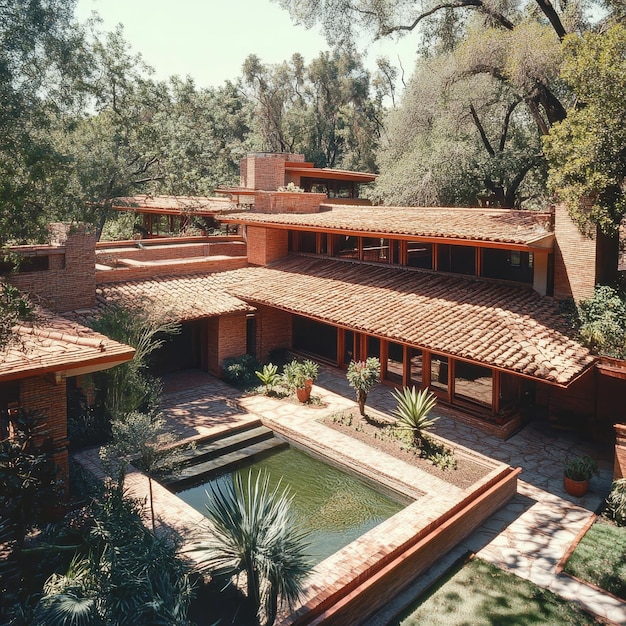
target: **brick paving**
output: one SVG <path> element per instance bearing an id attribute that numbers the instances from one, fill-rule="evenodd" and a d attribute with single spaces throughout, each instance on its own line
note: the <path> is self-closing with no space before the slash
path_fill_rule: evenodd
<path id="1" fill-rule="evenodd" d="M 505 442 L 480 432 L 450 418 L 450 410 L 437 407 L 441 417 L 432 430 L 456 445 L 467 448 L 474 453 L 523 469 L 517 495 L 504 507 L 423 575 L 407 592 L 388 605 L 390 610 L 368 621 L 368 626 L 384 626 L 395 612 L 440 576 L 458 559 L 470 552 L 579 604 L 610 623 L 626 625 L 626 603 L 555 572 L 557 564 L 603 501 L 611 482 L 611 459 L 606 450 L 562 432 L 554 433 L 549 428 L 531 424 Z M 367 567 L 373 554 L 407 538 L 407 529 L 414 528 L 418 517 L 425 523 L 458 499 L 460 490 L 400 461 L 391 460 L 387 455 L 373 453 L 371 448 L 333 431 L 331 436 L 316 420 L 324 415 L 354 407 L 353 392 L 348 386 L 343 372 L 322 366 L 312 394 L 319 398 L 319 407 L 304 406 L 259 395 L 246 396 L 202 372 L 185 372 L 167 377 L 162 410 L 182 438 L 191 439 L 226 430 L 233 424 L 262 418 L 267 425 L 279 431 L 297 433 L 298 438 L 314 448 L 320 440 L 340 457 L 357 468 L 369 466 L 384 483 L 419 499 L 401 512 L 318 566 L 310 585 L 310 594 L 320 594 L 354 575 L 354 571 Z M 155 491 L 155 507 L 159 513 L 159 532 L 173 532 L 195 542 L 206 529 L 206 518 L 158 485 Z M 589 453 L 600 459 L 601 475 L 593 478 L 590 492 L 583 498 L 574 500 L 562 487 L 562 467 L 565 456 Z M 367 408 L 388 414 L 395 406 L 388 388 L 380 384 L 369 394 Z M 137 495 L 146 493 L 147 485 L 144 476 L 131 474 L 130 490 Z M 95 462 L 88 454 L 82 457 L 83 463 Z"/>

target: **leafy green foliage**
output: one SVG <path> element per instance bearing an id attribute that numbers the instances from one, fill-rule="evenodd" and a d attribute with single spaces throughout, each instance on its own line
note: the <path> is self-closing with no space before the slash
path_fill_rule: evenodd
<path id="1" fill-rule="evenodd" d="M 365 416 L 365 403 L 369 392 L 380 380 L 380 360 L 375 357 L 369 357 L 364 361 L 351 361 L 347 369 L 346 377 L 349 384 L 356 392 L 361 416 Z"/>
<path id="2" fill-rule="evenodd" d="M 594 290 L 594 295 L 589 299 L 578 302 L 575 323 L 577 327 L 581 341 L 594 352 L 616 358 L 626 358 L 626 300 L 620 292 L 610 286 L 597 285 Z"/>
<path id="3" fill-rule="evenodd" d="M 570 458 L 566 458 L 564 466 L 564 474 L 569 478 L 576 481 L 583 481 L 590 480 L 592 476 L 598 473 L 598 461 L 587 455 Z"/>
<path id="4" fill-rule="evenodd" d="M 99 319 L 92 323 L 93 328 L 115 340 L 135 348 L 135 355 L 131 361 L 100 373 L 96 377 L 104 397 L 103 404 L 111 417 L 120 418 L 135 411 L 154 412 L 158 403 L 161 385 L 160 381 L 148 373 L 150 355 L 164 344 L 171 335 L 180 332 L 180 325 L 169 320 L 166 316 L 153 314 L 146 309 L 130 309 L 113 304 L 109 304 Z"/>
<path id="5" fill-rule="evenodd" d="M 374 93 L 370 74 L 365 70 L 361 57 L 351 49 L 341 50 L 337 48 L 330 52 L 323 52 L 306 67 L 302 55 L 295 54 L 290 61 L 272 66 L 264 65 L 256 55 L 246 58 L 243 69 L 244 82 L 256 109 L 253 126 L 254 131 L 253 140 L 259 149 L 274 151 L 301 152 L 318 166 L 375 171 L 375 154 L 382 128 L 382 95 Z"/>
<path id="6" fill-rule="evenodd" d="M 410 388 L 405 387 L 400 390 L 396 389 L 392 390 L 392 394 L 397 403 L 396 409 L 391 413 L 397 417 L 397 428 L 401 430 L 407 430 L 412 434 L 415 444 L 419 446 L 423 439 L 423 433 L 433 426 L 439 418 L 429 416 L 430 413 L 436 404 L 436 397 L 429 389 L 418 390 L 414 387 Z"/>
<path id="7" fill-rule="evenodd" d="M 148 474 L 151 516 L 153 531 L 155 530 L 155 517 L 153 495 L 152 474 L 173 467 L 180 458 L 180 449 L 172 446 L 176 440 L 175 435 L 168 429 L 166 420 L 161 417 L 153 417 L 147 414 L 134 412 L 112 422 L 112 442 L 100 450 L 100 455 L 105 465 L 111 468 L 118 468 L 111 473 L 116 473 L 122 464 L 122 472 L 126 463 L 132 462 Z"/>
<path id="8" fill-rule="evenodd" d="M 264 365 L 261 371 L 254 372 L 261 382 L 265 387 L 265 392 L 268 396 L 273 386 L 279 381 L 280 377 L 278 373 L 278 366 L 271 363 Z"/>
<path id="9" fill-rule="evenodd" d="M 611 490 L 606 500 L 606 516 L 613 521 L 619 526 L 626 526 L 626 478 L 616 479 L 612 484 Z"/>
<path id="10" fill-rule="evenodd" d="M 626 176 L 626 130 L 623 121 L 626 117 L 626 27 L 617 23 L 604 34 L 586 33 L 583 37 L 569 36 L 564 41 L 564 59 L 561 76 L 577 95 L 577 102 L 567 111 L 567 118 L 553 127 L 545 140 L 545 151 L 550 164 L 549 185 L 567 205 L 568 210 L 584 233 L 597 225 L 608 234 L 614 233 L 626 211 L 626 195 L 623 182 Z"/>
<path id="11" fill-rule="evenodd" d="M 19 342 L 19 335 L 13 332 L 14 327 L 21 322 L 36 322 L 37 318 L 33 305 L 28 297 L 20 292 L 17 288 L 5 282 L 0 281 L 0 350 L 6 347 L 14 345 Z"/>
<path id="12" fill-rule="evenodd" d="M 280 483 L 272 492 L 268 474 L 259 473 L 254 481 L 250 472 L 245 487 L 241 475 L 236 475 L 233 480 L 211 483 L 208 490 L 206 507 L 214 532 L 196 549 L 203 552 L 202 565 L 214 576 L 230 578 L 245 573 L 246 579 L 247 596 L 258 624 L 269 626 L 274 623 L 278 607 L 283 604 L 292 607 L 302 594 L 304 580 L 310 570 L 305 554 L 306 546 L 304 535 L 293 516 L 291 508 L 291 497 L 287 489 L 280 491 Z"/>
<path id="13" fill-rule="evenodd" d="M 260 369 L 261 365 L 256 358 L 247 354 L 236 357 L 230 357 L 225 359 L 222 363 L 223 377 L 225 381 L 239 388 L 245 388 L 253 386 L 257 380 L 256 372 Z"/>
<path id="14" fill-rule="evenodd" d="M 82 545 L 64 574 L 53 574 L 47 581 L 38 608 L 36 624 L 56 625 L 85 624 L 153 625 L 190 626 L 187 613 L 192 594 L 187 565 L 177 556 L 177 545 L 167 540 L 158 538 L 146 530 L 142 523 L 140 503 L 126 496 L 121 485 L 108 484 L 102 495 L 94 500 L 79 530 Z"/>
<path id="15" fill-rule="evenodd" d="M 21 410 L 16 415 L 9 418 L 12 429 L 12 435 L 0 441 L 0 509 L 8 523 L 15 539 L 21 545 L 29 529 L 42 522 L 43 517 L 43 507 L 55 497 L 59 497 L 58 486 L 55 481 L 56 467 L 45 444 L 46 436 L 45 417 L 37 412 Z"/>
<path id="16" fill-rule="evenodd" d="M 310 360 L 299 361 L 295 358 L 284 366 L 282 374 L 283 385 L 289 390 L 293 392 L 294 390 L 304 388 L 307 382 L 314 382 L 317 378 L 319 369 L 318 364 Z"/>
<path id="17" fill-rule="evenodd" d="M 579 578 L 590 582 L 621 598 L 626 600 L 626 562 L 623 557 L 626 552 L 626 529 L 609 522 L 599 517 L 579 543 L 566 564 L 564 571 Z"/>

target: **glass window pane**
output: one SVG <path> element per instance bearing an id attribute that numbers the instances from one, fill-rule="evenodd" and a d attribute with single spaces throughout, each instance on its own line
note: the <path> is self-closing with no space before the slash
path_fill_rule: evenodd
<path id="1" fill-rule="evenodd" d="M 474 364 L 461 361 L 455 361 L 455 382 L 454 391 L 455 397 L 492 407 L 492 392 L 493 386 L 491 369 Z"/>
<path id="2" fill-rule="evenodd" d="M 384 238 L 375 238 L 365 237 L 363 240 L 363 261 L 389 263 L 389 240 Z"/>
<path id="3" fill-rule="evenodd" d="M 404 367 L 403 365 L 404 351 L 403 346 L 395 343 L 389 342 L 388 346 L 387 373 L 387 379 L 395 382 L 402 383 Z"/>
<path id="4" fill-rule="evenodd" d="M 412 348 L 409 350 L 410 368 L 410 386 L 414 386 L 417 388 L 421 388 L 422 384 L 422 350 Z"/>
<path id="5" fill-rule="evenodd" d="M 407 244 L 407 265 L 410 267 L 415 267 L 425 269 L 432 269 L 432 243 L 413 242 L 409 241 Z"/>
<path id="6" fill-rule="evenodd" d="M 435 389 L 447 392 L 448 386 L 448 358 L 443 356 L 432 354 L 431 357 L 431 387 Z"/>

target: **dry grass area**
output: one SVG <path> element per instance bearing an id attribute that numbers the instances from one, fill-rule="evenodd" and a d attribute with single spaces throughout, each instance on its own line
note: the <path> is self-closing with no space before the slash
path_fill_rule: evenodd
<path id="1" fill-rule="evenodd" d="M 328 427 L 353 437 L 405 462 L 412 464 L 444 481 L 463 489 L 467 488 L 488 474 L 491 469 L 459 451 L 447 447 L 434 437 L 429 435 L 427 445 L 420 449 L 413 447 L 410 436 L 395 429 L 392 422 L 379 415 L 361 416 L 356 408 L 326 417 L 320 420 Z"/>

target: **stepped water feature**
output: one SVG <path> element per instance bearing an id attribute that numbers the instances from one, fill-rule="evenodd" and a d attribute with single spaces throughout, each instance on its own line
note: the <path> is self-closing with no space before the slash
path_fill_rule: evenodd
<path id="1" fill-rule="evenodd" d="M 172 470 L 159 476 L 159 482 L 175 492 L 206 480 L 208 477 L 224 473 L 280 450 L 288 448 L 288 443 L 274 435 L 273 431 L 262 425 L 261 421 L 257 420 L 230 430 L 225 434 L 211 436 L 197 440 L 194 447 L 180 453 L 180 463 Z"/>

